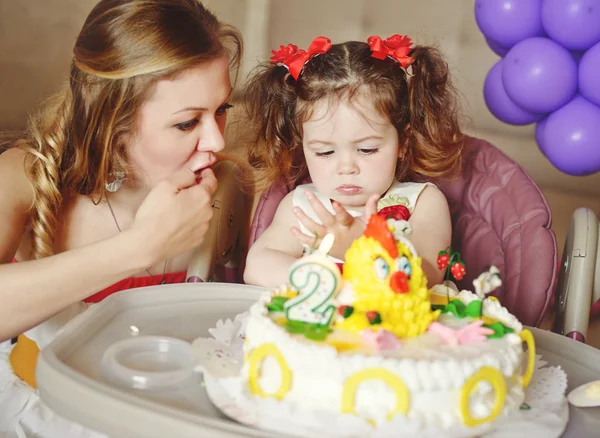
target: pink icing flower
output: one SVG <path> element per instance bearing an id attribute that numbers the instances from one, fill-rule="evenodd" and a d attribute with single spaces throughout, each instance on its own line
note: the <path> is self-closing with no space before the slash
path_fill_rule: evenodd
<path id="1" fill-rule="evenodd" d="M 491 328 L 482 327 L 484 321 L 478 320 L 460 329 L 455 329 L 448 327 L 436 322 L 431 323 L 428 330 L 436 335 L 446 344 L 453 346 L 481 342 L 485 340 L 487 335 L 495 333 Z"/>
<path id="2" fill-rule="evenodd" d="M 401 347 L 402 345 L 396 336 L 392 333 L 388 331 L 383 329 L 379 329 L 378 331 L 367 329 L 362 332 L 363 340 L 374 347 L 376 351 L 380 351 L 391 350 L 396 349 Z"/>

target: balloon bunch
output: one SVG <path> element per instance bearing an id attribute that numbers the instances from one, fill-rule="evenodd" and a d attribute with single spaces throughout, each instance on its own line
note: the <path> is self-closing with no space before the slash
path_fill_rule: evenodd
<path id="1" fill-rule="evenodd" d="M 503 122 L 514 125 L 525 125 L 537 122 L 536 131 L 536 140 L 542 152 L 556 168 L 571 175 L 586 175 L 600 171 L 600 0 L 475 0 L 476 21 L 490 48 L 502 58 L 489 71 L 484 84 L 484 99 L 491 113 Z"/>

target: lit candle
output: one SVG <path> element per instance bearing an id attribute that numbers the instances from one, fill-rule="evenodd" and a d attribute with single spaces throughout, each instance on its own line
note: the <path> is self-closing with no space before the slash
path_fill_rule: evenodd
<path id="1" fill-rule="evenodd" d="M 333 244 L 334 238 L 333 234 L 327 234 L 316 251 L 296 261 L 290 268 L 289 275 L 290 284 L 299 292 L 297 296 L 287 301 L 284 305 L 287 319 L 291 321 L 298 321 L 317 324 L 326 326 L 330 324 L 336 308 L 332 301 L 340 288 L 341 280 L 341 274 L 339 268 L 327 255 Z"/>

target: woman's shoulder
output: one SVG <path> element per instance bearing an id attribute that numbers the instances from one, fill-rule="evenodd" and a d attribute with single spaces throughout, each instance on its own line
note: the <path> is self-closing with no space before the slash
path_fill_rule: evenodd
<path id="1" fill-rule="evenodd" d="M 7 206 L 7 202 L 15 211 L 26 211 L 31 207 L 34 198 L 34 194 L 27 172 L 27 161 L 28 153 L 19 148 L 14 147 L 0 154 L 0 197 L 3 205 L 0 206 L 0 211 L 4 210 Z"/>

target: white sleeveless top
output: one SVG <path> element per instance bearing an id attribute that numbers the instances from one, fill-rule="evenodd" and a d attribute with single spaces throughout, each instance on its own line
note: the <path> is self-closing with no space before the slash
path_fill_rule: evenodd
<path id="1" fill-rule="evenodd" d="M 394 182 L 390 188 L 379 200 L 377 206 L 378 211 L 385 207 L 396 205 L 402 205 L 408 208 L 409 212 L 412 214 L 416 205 L 418 198 L 426 186 L 434 184 L 428 182 L 424 183 L 406 182 Z M 317 192 L 314 184 L 304 184 L 296 187 L 293 194 L 293 206 L 301 208 L 304 213 L 315 222 L 320 224 L 321 222 L 312 208 L 310 203 L 305 194 L 307 190 L 313 192 L 316 197 L 330 213 L 336 215 L 330 199 Z M 353 208 L 350 207 L 346 210 L 354 217 L 360 217 L 363 213 L 363 209 Z M 300 230 L 307 235 L 311 234 L 303 225 L 300 221 L 298 221 Z M 344 263 L 341 260 L 331 257 L 337 263 Z M 309 248 L 305 244 L 305 250 Z"/>

